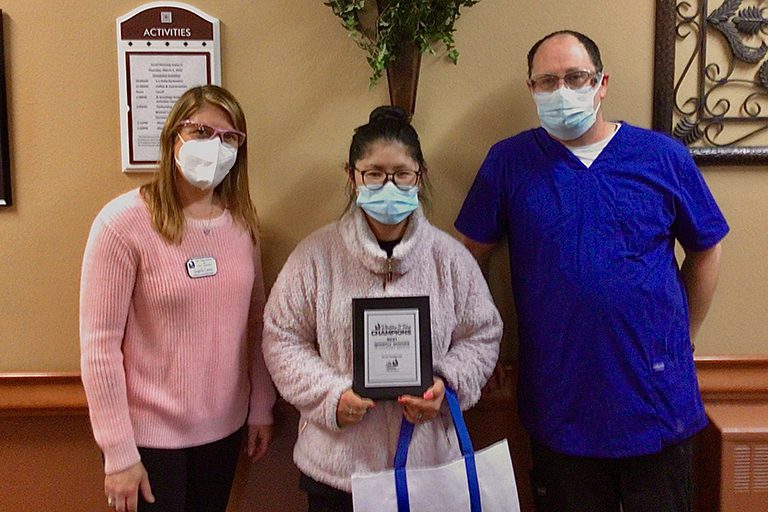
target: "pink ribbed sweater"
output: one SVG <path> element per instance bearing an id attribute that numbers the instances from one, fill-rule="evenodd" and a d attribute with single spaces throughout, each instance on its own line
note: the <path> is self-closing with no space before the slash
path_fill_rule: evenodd
<path id="1" fill-rule="evenodd" d="M 81 366 L 94 435 L 105 456 L 105 473 L 110 474 L 126 469 L 141 460 L 136 447 L 179 448 L 200 445 L 226 437 L 247 422 L 251 424 L 271 424 L 275 392 L 263 362 L 260 347 L 264 294 L 259 249 L 227 212 L 210 222 L 187 219 L 182 243 L 171 245 L 154 228 L 146 205 L 136 189 L 108 203 L 93 223 L 83 259 L 80 304 Z M 218 269 L 217 275 L 193 279 L 187 274 L 186 263 L 191 257 L 215 257 Z"/>

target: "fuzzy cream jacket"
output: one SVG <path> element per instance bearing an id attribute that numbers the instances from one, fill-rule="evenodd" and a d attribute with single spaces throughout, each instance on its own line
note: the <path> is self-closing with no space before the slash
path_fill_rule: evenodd
<path id="1" fill-rule="evenodd" d="M 338 428 L 336 410 L 341 394 L 352 385 L 352 298 L 364 298 L 426 295 L 430 297 L 431 330 L 434 371 L 456 390 L 464 410 L 474 405 L 497 360 L 502 330 L 502 323 L 479 267 L 472 256 L 459 242 L 430 224 L 419 209 L 412 214 L 403 239 L 395 248 L 391 260 L 379 246 L 361 209 L 354 207 L 338 221 L 315 232 L 300 243 L 285 264 L 273 287 L 266 307 L 263 346 L 265 361 L 279 392 L 300 411 L 299 435 L 294 451 L 294 460 L 301 471 L 318 481 L 350 492 L 352 474 L 385 470 L 392 466 L 402 415 L 402 406 L 394 401 L 379 401 L 356 426 Z M 445 407 L 445 412 L 429 422 L 416 426 L 408 454 L 408 467 L 423 467 L 443 463 L 461 457 L 449 415 Z"/>

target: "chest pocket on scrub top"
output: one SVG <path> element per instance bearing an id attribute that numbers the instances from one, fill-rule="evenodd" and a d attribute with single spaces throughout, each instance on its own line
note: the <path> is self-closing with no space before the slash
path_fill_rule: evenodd
<path id="1" fill-rule="evenodd" d="M 617 192 L 614 206 L 617 225 L 617 246 L 620 250 L 633 255 L 641 256 L 653 250 L 661 242 L 668 240 L 671 225 L 674 218 L 671 200 L 660 194 L 641 196 L 637 194 L 626 192 Z"/>

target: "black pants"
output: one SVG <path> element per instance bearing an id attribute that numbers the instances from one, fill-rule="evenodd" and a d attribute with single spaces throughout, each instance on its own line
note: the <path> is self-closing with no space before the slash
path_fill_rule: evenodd
<path id="1" fill-rule="evenodd" d="M 533 466 L 531 473 L 531 483 L 537 512 L 619 512 L 621 503 L 623 512 L 692 512 L 692 437 L 680 443 L 666 448 L 655 454 L 617 459 L 610 459 L 569 456 L 552 450 L 536 442 L 531 443 Z"/>
<path id="2" fill-rule="evenodd" d="M 300 476 L 299 488 L 306 492 L 308 497 L 308 512 L 353 512 L 352 494 L 346 492 L 332 487 L 317 481 L 302 473 Z"/>
<path id="3" fill-rule="evenodd" d="M 238 461 L 243 433 L 243 428 L 221 440 L 200 446 L 182 449 L 170 449 L 138 448 L 142 461 L 148 473 L 151 488 L 156 501 L 151 504 L 147 503 L 139 492 L 138 512 L 225 512 Z"/>

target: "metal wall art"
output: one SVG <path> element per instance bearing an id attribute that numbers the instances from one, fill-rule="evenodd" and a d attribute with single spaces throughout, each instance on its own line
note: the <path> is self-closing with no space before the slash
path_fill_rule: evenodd
<path id="1" fill-rule="evenodd" d="M 656 0 L 656 39 L 653 128 L 671 134 L 688 146 L 698 164 L 764 164 L 768 162 L 768 32 L 767 2 L 763 0 L 689 0 Z"/>

